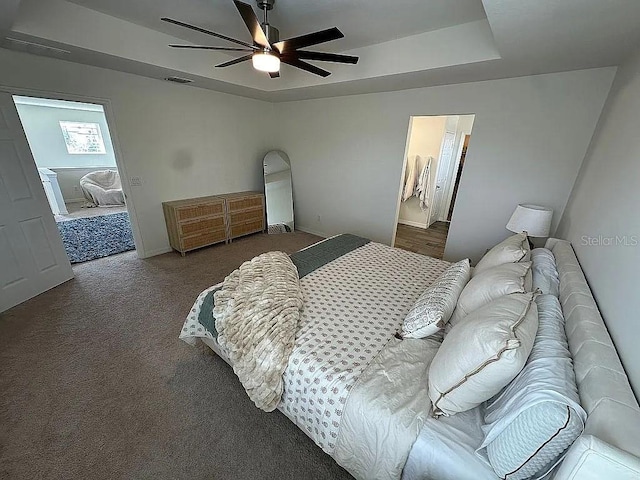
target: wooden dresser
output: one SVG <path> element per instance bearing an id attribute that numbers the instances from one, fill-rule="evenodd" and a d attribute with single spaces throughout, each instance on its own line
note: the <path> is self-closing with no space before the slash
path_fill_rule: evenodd
<path id="1" fill-rule="evenodd" d="M 265 212 L 264 195 L 259 192 L 240 192 L 230 194 L 218 195 L 167 202 L 163 202 L 163 209 L 171 247 L 183 254 L 188 251 L 233 239 L 248 234 L 264 231 L 265 227 Z"/>
<path id="2" fill-rule="evenodd" d="M 260 232 L 265 230 L 265 199 L 263 193 L 251 192 L 240 192 L 218 196 L 225 199 L 226 213 L 229 240 L 253 233 Z"/>

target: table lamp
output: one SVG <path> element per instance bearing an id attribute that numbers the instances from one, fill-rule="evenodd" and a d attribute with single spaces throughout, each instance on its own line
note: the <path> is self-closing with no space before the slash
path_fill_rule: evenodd
<path id="1" fill-rule="evenodd" d="M 542 206 L 527 204 L 522 204 L 517 206 L 509 221 L 506 226 L 507 229 L 515 233 L 526 233 L 528 237 L 548 237 L 550 232 L 553 210 Z"/>

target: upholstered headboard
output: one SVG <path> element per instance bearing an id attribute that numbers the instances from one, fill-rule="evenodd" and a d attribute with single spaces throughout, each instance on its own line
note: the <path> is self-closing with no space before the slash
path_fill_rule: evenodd
<path id="1" fill-rule="evenodd" d="M 640 478 L 640 409 L 618 355 L 572 247 L 566 240 L 549 239 L 546 245 L 555 255 L 560 281 L 560 300 L 565 318 L 569 346 L 572 354 L 581 403 L 587 412 L 588 417 L 584 434 L 572 447 L 555 475 L 554 479 L 604 479 L 627 480 Z"/>

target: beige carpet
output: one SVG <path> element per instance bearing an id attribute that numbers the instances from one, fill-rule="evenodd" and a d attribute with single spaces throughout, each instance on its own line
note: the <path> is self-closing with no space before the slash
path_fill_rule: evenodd
<path id="1" fill-rule="evenodd" d="M 292 252 L 317 241 L 318 237 L 299 232 L 285 235 L 257 235 L 188 254 L 184 259 L 177 252 L 139 261 L 134 251 L 74 266 L 75 279 L 0 315 L 0 478 L 25 479 L 341 479 L 352 478 L 280 412 L 266 413 L 257 409 L 248 398 L 231 369 L 219 357 L 183 343 L 177 337 L 188 310 L 199 292 L 217 282 L 247 259 L 271 249 Z"/>

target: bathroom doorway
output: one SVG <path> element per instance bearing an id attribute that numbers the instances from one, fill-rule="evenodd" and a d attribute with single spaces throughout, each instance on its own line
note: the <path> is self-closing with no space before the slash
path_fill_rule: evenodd
<path id="1" fill-rule="evenodd" d="M 472 131 L 475 115 L 451 115 L 447 116 L 411 116 L 404 162 L 403 176 L 400 187 L 400 196 L 394 242 L 395 247 L 438 258 L 443 258 L 450 224 L 453 214 L 460 181 L 466 157 L 466 153 Z"/>

